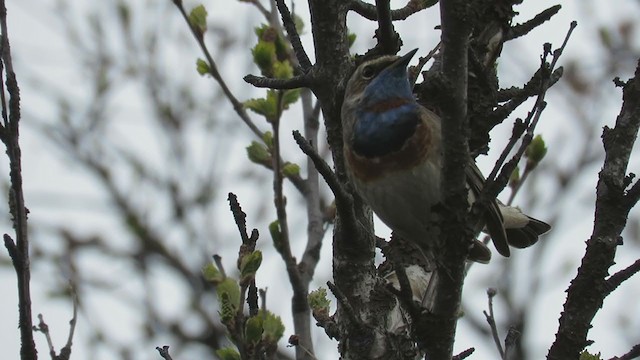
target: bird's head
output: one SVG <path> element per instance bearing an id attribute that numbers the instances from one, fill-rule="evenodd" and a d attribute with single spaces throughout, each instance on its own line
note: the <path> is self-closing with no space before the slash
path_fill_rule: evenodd
<path id="1" fill-rule="evenodd" d="M 409 62 L 418 49 L 401 56 L 384 56 L 365 62 L 358 66 L 347 85 L 342 110 L 342 123 L 343 139 L 352 150 L 360 155 L 368 157 L 376 157 L 395 152 L 399 150 L 413 134 L 419 121 L 418 106 L 414 98 L 407 73 L 407 67 Z"/>
<path id="2" fill-rule="evenodd" d="M 399 56 L 387 55 L 370 60 L 363 63 L 356 69 L 347 84 L 345 92 L 345 102 L 364 108 L 396 98 L 409 99 L 413 99 L 412 89 L 408 79 L 407 68 L 408 64 L 418 49 L 414 49 L 405 55 L 400 57 Z"/>

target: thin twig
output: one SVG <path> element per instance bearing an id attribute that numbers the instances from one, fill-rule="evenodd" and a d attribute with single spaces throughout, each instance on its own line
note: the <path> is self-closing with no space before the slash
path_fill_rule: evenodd
<path id="1" fill-rule="evenodd" d="M 418 0 L 411 0 L 402 8 L 394 10 L 391 10 L 390 14 L 392 20 L 404 20 L 416 13 L 427 8 L 427 1 Z M 375 6 L 360 0 L 352 0 L 349 4 L 349 9 L 355 12 L 365 18 L 373 21 L 377 20 L 377 11 Z"/>
<path id="2" fill-rule="evenodd" d="M 283 180 L 282 165 L 280 157 L 280 136 L 279 127 L 281 112 L 281 110 L 276 120 L 272 122 L 273 138 L 273 154 L 272 158 L 273 164 L 273 179 L 274 201 L 281 234 L 281 245 L 277 247 L 287 265 L 287 270 L 291 266 L 295 267 L 295 260 L 291 252 L 289 240 L 286 207 L 286 202 L 283 191 Z M 280 92 L 279 98 L 281 99 L 282 95 Z M 293 271 L 297 273 L 297 269 Z"/>
<path id="3" fill-rule="evenodd" d="M 343 310 L 347 315 L 351 323 L 356 324 L 359 326 L 363 326 L 364 325 L 362 321 L 356 314 L 356 312 L 351 305 L 346 297 L 339 288 L 331 282 L 329 280 L 326 284 L 329 289 L 334 295 L 342 307 Z"/>
<path id="4" fill-rule="evenodd" d="M 16 245 L 10 235 L 6 234 L 3 235 L 4 243 L 5 247 L 6 247 L 10 257 L 15 267 L 17 264 L 21 266 L 22 258 L 19 253 Z"/>
<path id="5" fill-rule="evenodd" d="M 499 91 L 497 100 L 501 103 L 506 102 L 495 109 L 490 115 L 489 124 L 496 124 L 500 123 L 510 115 L 515 110 L 527 100 L 531 97 L 539 94 L 540 86 L 545 68 L 539 68 L 525 85 L 521 88 L 512 87 L 508 89 L 503 89 Z M 553 71 L 549 78 L 548 86 L 550 87 L 556 84 L 562 76 L 564 71 L 565 70 L 561 67 Z"/>
<path id="6" fill-rule="evenodd" d="M 442 42 L 440 41 L 426 56 L 420 57 L 417 65 L 410 68 L 409 71 L 409 78 L 412 89 L 414 87 L 419 75 L 421 70 L 432 57 L 440 50 Z"/>
<path id="7" fill-rule="evenodd" d="M 246 213 L 244 213 L 239 203 L 235 194 L 229 191 L 228 196 L 228 200 L 230 207 L 232 213 L 242 239 L 242 243 L 245 244 L 249 243 L 249 239 L 247 234 L 246 223 Z"/>
<path id="8" fill-rule="evenodd" d="M 38 314 L 38 321 L 39 319 L 38 325 L 33 327 L 33 331 L 37 331 L 42 333 L 45 336 L 49 350 L 49 354 L 50 354 L 52 360 L 55 360 L 56 356 L 57 356 L 53 342 L 51 337 L 50 334 L 48 326 L 45 322 L 42 314 Z"/>
<path id="9" fill-rule="evenodd" d="M 572 33 L 578 24 L 573 20 L 569 28 L 561 46 L 553 51 L 552 61 L 545 73 L 549 73 L 542 81 L 541 88 L 533 109 L 525 121 L 527 128 L 526 135 L 523 139 L 519 149 L 516 155 L 512 160 L 510 166 L 505 165 L 501 174 L 502 180 L 500 182 L 499 189 L 494 189 L 492 196 L 497 196 L 497 193 L 503 189 L 522 155 L 533 138 L 534 130 L 540 118 L 542 113 L 546 107 L 546 103 L 544 100 L 546 93 L 550 86 L 550 74 L 554 71 L 555 67 L 565 48 Z M 522 177 L 511 194 L 508 204 L 511 204 L 518 191 L 531 170 L 526 168 Z M 545 69 L 546 49 L 541 61 L 541 69 Z"/>
<path id="10" fill-rule="evenodd" d="M 500 358 L 503 359 L 505 358 L 505 352 L 502 345 L 495 320 L 493 305 L 493 299 L 496 294 L 496 289 L 490 288 L 487 291 L 489 313 L 483 310 L 483 314 L 484 314 L 487 321 L 490 326 L 492 336 L 497 349 L 500 355 Z"/>
<path id="11" fill-rule="evenodd" d="M 282 79 L 270 78 L 259 76 L 251 75 L 247 75 L 242 79 L 246 82 L 256 87 L 261 88 L 282 89 L 280 90 L 308 87 L 312 87 L 312 80 L 311 73 L 300 75 L 287 79 Z"/>
<path id="12" fill-rule="evenodd" d="M 632 186 L 626 193 L 625 198 L 625 202 L 629 208 L 635 206 L 640 199 L 640 181 L 637 180 Z"/>
<path id="13" fill-rule="evenodd" d="M 79 307 L 78 296 L 76 292 L 74 287 L 71 288 L 72 293 L 73 309 L 73 314 L 71 319 L 69 322 L 70 327 L 69 328 L 69 332 L 66 344 L 61 350 L 56 360 L 68 360 L 70 359 L 73 340 L 74 335 L 77 322 L 78 309 Z"/>
<path id="14" fill-rule="evenodd" d="M 467 349 L 460 353 L 452 357 L 452 360 L 463 360 L 465 359 L 474 353 L 475 349 L 474 347 Z"/>
<path id="15" fill-rule="evenodd" d="M 526 129 L 526 124 L 521 118 L 517 118 L 514 123 L 511 136 L 508 143 L 507 143 L 492 170 L 492 171 L 487 178 L 491 179 L 495 178 L 500 168 L 505 161 L 508 155 L 511 151 Z"/>
<path id="16" fill-rule="evenodd" d="M 607 288 L 606 293 L 607 295 L 614 291 L 617 287 L 637 273 L 640 272 L 640 258 L 632 264 L 624 269 L 621 270 L 612 275 L 607 279 L 605 283 Z"/>
<path id="17" fill-rule="evenodd" d="M 304 195 L 308 221 L 307 228 L 307 243 L 299 265 L 306 270 L 302 274 L 305 283 L 309 283 L 314 276 L 315 270 L 320 258 L 320 252 L 326 230 L 323 223 L 322 198 L 320 192 L 320 178 L 318 170 L 311 159 L 308 156 L 306 160 L 307 176 L 306 181 L 307 187 L 307 191 Z M 304 131 L 306 139 L 311 139 L 311 145 L 316 153 L 319 128 L 319 112 L 314 111 L 318 104 L 314 107 L 312 100 L 313 96 L 309 89 L 302 89 L 301 96 L 304 119 Z"/>
<path id="18" fill-rule="evenodd" d="M 532 30 L 541 25 L 545 22 L 549 20 L 561 9 L 561 5 L 554 5 L 538 14 L 533 18 L 529 20 L 522 24 L 518 24 L 510 28 L 505 38 L 505 42 L 523 36 L 527 34 Z"/>
<path id="19" fill-rule="evenodd" d="M 73 310 L 73 314 L 71 319 L 69 322 L 70 326 L 67 341 L 64 347 L 61 349 L 60 354 L 57 354 L 50 334 L 49 326 L 45 322 L 42 314 L 38 314 L 39 324 L 33 327 L 33 331 L 38 331 L 44 334 L 47 342 L 50 356 L 52 360 L 70 360 L 73 338 L 77 321 L 78 305 L 77 295 L 72 288 Z"/>
<path id="20" fill-rule="evenodd" d="M 630 351 L 619 357 L 614 357 L 608 360 L 628 360 L 637 359 L 640 355 L 640 344 L 636 344 L 638 345 L 634 345 Z"/>
<path id="21" fill-rule="evenodd" d="M 544 100 L 546 93 L 550 86 L 550 77 L 558 61 L 564 50 L 573 31 L 577 25 L 576 21 L 572 22 L 561 46 L 555 50 L 554 49 L 551 63 L 547 66 L 546 58 L 549 53 L 548 49 L 551 45 L 545 44 L 545 49 L 541 61 L 540 72 L 543 77 L 540 83 L 540 87 L 536 101 L 524 122 L 526 129 L 526 134 L 523 138 L 518 150 L 511 160 L 503 165 L 504 155 L 510 152 L 514 145 L 513 141 L 510 141 L 504 149 L 499 161 L 495 165 L 480 197 L 494 198 L 507 184 L 511 174 L 533 138 L 533 133 L 542 113 L 546 107 L 546 103 Z M 495 177 L 499 168 L 503 168 L 499 176 Z"/>
<path id="22" fill-rule="evenodd" d="M 307 73 L 312 67 L 311 62 L 302 45 L 299 34 L 298 34 L 295 23 L 288 8 L 284 2 L 284 0 L 276 0 L 277 7 L 281 15 L 282 21 L 288 35 L 289 40 L 293 48 L 296 57 L 304 74 Z"/>
<path id="23" fill-rule="evenodd" d="M 251 130 L 258 138 L 262 139 L 263 133 L 253 122 L 249 116 L 241 102 L 235 97 L 218 71 L 217 66 L 204 41 L 204 37 L 190 24 L 189 18 L 182 4 L 182 1 L 174 1 L 180 12 L 191 30 L 207 61 L 210 74 L 218 83 L 225 95 L 232 105 L 235 111 L 241 119 Z"/>
<path id="24" fill-rule="evenodd" d="M 215 263 L 223 278 L 226 278 L 227 276 L 225 269 L 223 265 L 221 256 L 217 254 L 214 254 L 213 257 Z"/>
<path id="25" fill-rule="evenodd" d="M 306 350 L 313 352 L 313 344 L 311 338 L 310 319 L 310 310 L 307 302 L 308 282 L 303 281 L 299 267 L 291 249 L 286 208 L 286 202 L 283 191 L 283 181 L 282 164 L 280 158 L 280 148 L 281 144 L 280 131 L 280 123 L 282 112 L 282 91 L 279 91 L 278 102 L 278 113 L 274 122 L 272 122 L 273 140 L 273 170 L 274 176 L 273 180 L 274 200 L 275 207 L 280 230 L 280 237 L 276 249 L 280 254 L 285 264 L 290 283 L 293 291 L 292 307 L 297 310 L 293 313 L 295 333 L 300 337 L 300 342 Z M 302 347 L 297 352 L 297 356 L 301 356 Z"/>
<path id="26" fill-rule="evenodd" d="M 265 18 L 269 19 L 271 18 L 271 14 L 262 4 L 259 0 L 250 0 L 249 2 L 255 6 L 258 10 Z"/>
<path id="27" fill-rule="evenodd" d="M 292 345 L 296 347 L 296 349 L 300 349 L 308 356 L 313 360 L 315 360 L 317 359 L 315 355 L 308 349 L 298 342 L 296 345 Z"/>
<path id="28" fill-rule="evenodd" d="M 313 147 L 298 131 L 294 130 L 293 132 L 293 136 L 299 146 L 304 153 L 311 158 L 319 172 L 323 177 L 336 198 L 336 203 L 351 204 L 352 200 L 351 195 L 345 190 L 334 172 L 319 154 L 315 150 Z"/>
<path id="29" fill-rule="evenodd" d="M 0 30 L 2 35 L 0 45 L 1 50 L 0 57 L 0 83 L 2 83 L 2 75 L 6 76 L 6 90 L 9 95 L 8 105 L 4 96 L 4 86 L 0 90 L 3 95 L 1 104 L 4 127 L 2 134 L 2 139 L 6 147 L 6 152 L 9 158 L 10 174 L 9 207 L 15 232 L 15 243 L 8 234 L 4 235 L 5 244 L 12 259 L 17 278 L 19 315 L 19 325 L 21 337 L 21 348 L 20 352 L 22 360 L 37 360 L 37 355 L 32 328 L 33 324 L 30 288 L 30 269 L 29 242 L 27 228 L 27 210 L 25 204 L 22 185 L 23 181 L 21 170 L 21 149 L 19 143 L 20 101 L 20 92 L 12 62 L 7 22 L 7 10 L 4 0 L 0 0 Z"/>
<path id="30" fill-rule="evenodd" d="M 159 353 L 162 358 L 166 360 L 173 360 L 170 354 L 169 353 L 169 347 L 168 345 L 164 345 L 162 348 L 158 347 L 156 347 L 156 349 Z"/>
<path id="31" fill-rule="evenodd" d="M 553 52 L 553 59 L 550 67 L 552 71 L 554 69 L 557 63 L 557 62 L 564 51 L 573 32 L 577 26 L 577 22 L 575 21 L 571 21 L 569 29 L 563 41 L 562 45 Z"/>
<path id="32" fill-rule="evenodd" d="M 394 291 L 394 294 L 398 297 L 400 302 L 407 310 L 413 317 L 419 313 L 419 309 L 415 305 L 413 298 L 413 294 L 410 280 L 409 279 L 404 266 L 395 256 L 391 256 L 390 259 L 392 261 L 394 270 L 400 286 L 399 292 Z M 395 290 L 393 286 L 390 287 Z"/>

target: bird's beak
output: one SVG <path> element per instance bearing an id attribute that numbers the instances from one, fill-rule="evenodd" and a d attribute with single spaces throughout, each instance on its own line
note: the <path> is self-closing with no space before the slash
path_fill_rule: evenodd
<path id="1" fill-rule="evenodd" d="M 406 69 L 413 56 L 414 56 L 418 49 L 417 48 L 413 50 L 412 50 L 403 56 L 398 59 L 390 65 L 390 68 L 401 68 Z"/>

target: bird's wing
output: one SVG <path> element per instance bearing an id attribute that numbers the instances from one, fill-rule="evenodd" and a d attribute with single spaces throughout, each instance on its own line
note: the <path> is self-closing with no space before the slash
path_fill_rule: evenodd
<path id="1" fill-rule="evenodd" d="M 495 199 L 491 199 L 484 210 L 483 219 L 486 223 L 486 227 L 498 252 L 502 255 L 506 257 L 510 256 L 510 251 L 507 239 L 507 235 L 504 228 L 503 219 L 500 209 Z M 478 197 L 483 188 L 485 180 L 482 174 L 474 162 L 470 160 L 466 169 L 467 183 L 474 197 Z"/>

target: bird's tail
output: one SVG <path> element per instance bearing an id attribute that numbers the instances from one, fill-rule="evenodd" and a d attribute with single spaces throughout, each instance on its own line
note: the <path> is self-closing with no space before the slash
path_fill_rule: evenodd
<path id="1" fill-rule="evenodd" d="M 551 229 L 550 225 L 542 221 L 523 214 L 520 214 L 526 217 L 527 221 L 523 225 L 522 221 L 518 224 L 510 224 L 505 220 L 505 229 L 509 245 L 519 248 L 525 248 L 535 244 L 538 240 L 539 236 L 545 233 Z M 513 225 L 515 226 L 508 226 Z"/>
<path id="2" fill-rule="evenodd" d="M 551 229 L 550 225 L 540 220 L 531 217 L 521 212 L 519 208 L 505 205 L 499 202 L 498 205 L 503 218 L 505 231 L 507 236 L 507 242 L 512 246 L 519 248 L 525 248 L 534 244 L 538 241 L 539 236 L 545 233 Z"/>

